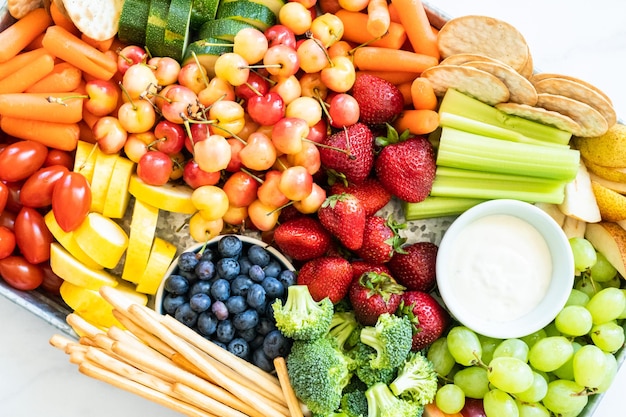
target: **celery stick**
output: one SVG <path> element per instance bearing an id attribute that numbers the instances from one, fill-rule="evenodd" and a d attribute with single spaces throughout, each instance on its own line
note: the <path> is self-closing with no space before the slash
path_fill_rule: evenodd
<path id="1" fill-rule="evenodd" d="M 443 126 L 437 154 L 436 165 L 472 170 L 530 176 L 569 181 L 575 178 L 578 170 L 580 157 L 579 151 L 566 147 L 545 146 L 514 142 L 482 136 Z"/>
<path id="2" fill-rule="evenodd" d="M 507 114 L 491 106 L 471 97 L 452 89 L 448 89 L 442 100 L 439 110 L 440 114 L 444 112 L 486 123 L 519 133 L 529 138 L 533 138 L 542 141 L 555 143 L 564 145 L 569 143 L 572 135 L 568 132 L 563 131 L 559 129 L 517 116 Z"/>
<path id="3" fill-rule="evenodd" d="M 470 208 L 487 200 L 481 199 L 450 197 L 429 196 L 424 200 L 417 203 L 411 203 L 405 202 L 403 205 L 406 221 L 425 219 L 437 217 L 454 216 L 458 215 Z"/>

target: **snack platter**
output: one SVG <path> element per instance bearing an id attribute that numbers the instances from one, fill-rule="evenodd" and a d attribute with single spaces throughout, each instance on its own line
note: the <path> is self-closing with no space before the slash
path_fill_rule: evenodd
<path id="1" fill-rule="evenodd" d="M 59 297 L 52 297 L 41 290 L 25 291 L 16 290 L 0 279 L 0 295 L 31 312 L 60 331 L 72 337 L 77 337 L 71 326 L 67 324 L 65 318 L 71 311 Z M 407 243 L 415 241 L 429 241 L 438 245 L 447 228 L 453 221 L 455 217 L 439 217 L 431 219 L 412 221 L 407 223 L 407 227 L 402 233 L 407 239 Z M 189 237 L 187 229 L 178 227 L 185 219 L 181 216 L 170 213 L 166 213 L 159 218 L 158 232 L 178 247 L 178 254 L 195 243 Z M 440 29 L 449 18 L 446 13 L 432 5 L 427 1 L 423 1 L 431 24 Z M 404 221 L 400 202 L 394 198 L 388 205 L 381 209 L 380 214 L 386 217 L 391 216 L 402 222 Z M 7 10 L 6 0 L 0 0 L 0 32 L 14 22 Z M 580 416 L 591 417 L 602 398 L 602 394 L 591 396 L 587 406 Z M 623 348 L 615 354 L 620 367 L 626 359 L 626 350 Z M 128 230 L 130 220 L 128 215 L 119 222 L 124 229 Z M 132 212 L 132 201 L 127 212 Z M 154 303 L 151 299 L 149 303 Z"/>

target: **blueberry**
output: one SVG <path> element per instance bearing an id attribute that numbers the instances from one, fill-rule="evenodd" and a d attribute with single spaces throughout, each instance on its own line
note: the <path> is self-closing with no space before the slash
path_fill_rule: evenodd
<path id="1" fill-rule="evenodd" d="M 175 312 L 178 307 L 183 304 L 187 301 L 186 295 L 179 295 L 169 293 L 171 294 L 166 294 L 163 298 L 163 303 L 162 305 L 165 312 L 170 315 L 174 315 Z"/>
<path id="2" fill-rule="evenodd" d="M 213 303 L 211 307 L 211 311 L 215 316 L 218 320 L 222 321 L 228 319 L 230 315 L 228 310 L 224 302 L 219 300 Z"/>
<path id="3" fill-rule="evenodd" d="M 245 340 L 249 343 L 251 343 L 258 335 L 255 328 L 249 328 L 251 329 L 239 330 L 237 331 L 237 335 Z"/>
<path id="4" fill-rule="evenodd" d="M 266 356 L 262 348 L 257 348 L 252 355 L 252 363 L 261 369 L 267 372 L 272 372 L 274 369 L 273 363 L 271 359 Z"/>
<path id="5" fill-rule="evenodd" d="M 260 317 L 259 322 L 255 328 L 257 333 L 263 336 L 267 335 L 270 331 L 276 330 L 276 325 L 274 320 L 268 317 Z"/>
<path id="6" fill-rule="evenodd" d="M 226 343 L 230 342 L 233 338 L 235 334 L 236 329 L 235 328 L 230 320 L 223 320 L 218 323 L 216 333 L 216 339 L 222 343 Z"/>
<path id="7" fill-rule="evenodd" d="M 256 333 L 256 335 L 254 339 L 250 341 L 249 342 L 250 348 L 254 350 L 255 350 L 262 347 L 265 336 L 258 333 Z"/>
<path id="8" fill-rule="evenodd" d="M 254 308 L 261 307 L 265 306 L 266 300 L 266 292 L 262 285 L 254 283 L 249 289 L 246 298 L 248 305 Z"/>
<path id="9" fill-rule="evenodd" d="M 292 285 L 295 285 L 297 281 L 297 277 L 295 271 L 285 269 L 280 272 L 280 273 L 277 277 L 278 281 L 279 279 L 285 288 L 287 288 Z"/>
<path id="10" fill-rule="evenodd" d="M 196 312 L 201 313 L 209 309 L 211 306 L 212 301 L 210 295 L 203 293 L 199 293 L 192 296 L 189 300 L 190 307 Z"/>
<path id="11" fill-rule="evenodd" d="M 214 252 L 211 248 L 207 247 L 205 247 L 204 250 L 199 253 L 200 255 L 200 260 L 204 260 L 213 261 L 215 258 L 216 257 Z"/>
<path id="12" fill-rule="evenodd" d="M 249 289 L 254 283 L 248 276 L 240 275 L 234 279 L 231 283 L 231 295 L 240 295 L 245 297 L 247 294 Z"/>
<path id="13" fill-rule="evenodd" d="M 195 272 L 198 278 L 202 280 L 210 280 L 215 276 L 216 270 L 215 264 L 209 260 L 200 260 L 195 268 Z"/>
<path id="14" fill-rule="evenodd" d="M 171 274 L 166 280 L 164 284 L 164 288 L 168 293 L 179 295 L 183 295 L 187 293 L 190 287 L 188 279 L 187 279 L 181 275 L 177 274 Z"/>
<path id="15" fill-rule="evenodd" d="M 202 293 L 205 294 L 210 294 L 211 281 L 199 280 L 192 284 L 187 296 L 191 297 L 196 294 Z"/>
<path id="16" fill-rule="evenodd" d="M 212 342 L 216 345 L 226 350 L 227 350 L 227 344 L 218 340 L 214 339 L 212 339 Z"/>
<path id="17" fill-rule="evenodd" d="M 282 265 L 277 261 L 277 260 L 273 259 L 263 268 L 266 276 L 268 276 L 277 277 L 283 269 Z"/>
<path id="18" fill-rule="evenodd" d="M 258 245 L 252 245 L 248 250 L 247 254 L 249 259 L 252 263 L 263 267 L 269 264 L 271 258 L 269 252 L 264 248 Z"/>
<path id="19" fill-rule="evenodd" d="M 198 315 L 197 328 L 202 335 L 209 336 L 213 335 L 216 332 L 217 328 L 218 321 L 214 314 L 210 312 L 206 311 Z"/>
<path id="20" fill-rule="evenodd" d="M 280 330 L 273 330 L 265 336 L 262 349 L 265 354 L 268 358 L 272 360 L 279 356 L 285 356 L 288 354 L 290 347 L 289 339 L 284 336 Z"/>
<path id="21" fill-rule="evenodd" d="M 264 279 L 261 284 L 266 291 L 266 295 L 268 299 L 274 299 L 282 297 L 285 293 L 285 289 L 282 283 L 277 278 L 269 276 Z"/>
<path id="22" fill-rule="evenodd" d="M 238 330 L 244 330 L 256 327 L 259 321 L 259 315 L 256 310 L 248 309 L 243 312 L 237 314 L 233 317 L 232 322 L 233 326 Z"/>
<path id="23" fill-rule="evenodd" d="M 174 313 L 174 317 L 180 322 L 184 324 L 189 327 L 193 327 L 196 325 L 198 317 L 198 313 L 193 310 L 188 302 L 181 305 L 176 309 Z"/>
<path id="24" fill-rule="evenodd" d="M 248 342 L 242 338 L 238 337 L 233 339 L 229 342 L 227 346 L 227 350 L 240 358 L 247 359 L 250 353 Z"/>
<path id="25" fill-rule="evenodd" d="M 219 276 L 230 281 L 240 274 L 240 266 L 236 259 L 232 258 L 222 258 L 216 262 L 216 266 L 217 272 Z"/>
<path id="26" fill-rule="evenodd" d="M 243 245 L 242 241 L 238 237 L 234 235 L 227 235 L 218 240 L 217 251 L 221 257 L 230 257 L 237 258 L 241 256 Z"/>
<path id="27" fill-rule="evenodd" d="M 188 271 L 193 271 L 198 262 L 198 258 L 195 252 L 183 252 L 179 257 L 177 265 L 180 270 L 190 272 Z"/>
<path id="28" fill-rule="evenodd" d="M 240 274 L 245 275 L 247 275 L 250 267 L 253 264 L 247 256 L 242 256 L 242 257 L 238 259 L 238 260 L 240 267 Z"/>
<path id="29" fill-rule="evenodd" d="M 178 275 L 182 276 L 188 280 L 190 284 L 198 280 L 197 273 L 196 275 L 195 271 L 185 271 L 179 270 L 178 273 Z"/>
<path id="30" fill-rule="evenodd" d="M 265 272 L 261 266 L 253 264 L 249 267 L 248 275 L 252 280 L 256 282 L 262 282 L 266 275 Z"/>
<path id="31" fill-rule="evenodd" d="M 212 297 L 216 300 L 224 301 L 230 297 L 230 283 L 226 280 L 221 278 L 214 281 L 211 286 L 210 292 Z"/>
<path id="32" fill-rule="evenodd" d="M 234 295 L 227 299 L 224 303 L 230 314 L 236 314 L 245 311 L 247 307 L 247 303 L 245 297 L 238 295 Z"/>

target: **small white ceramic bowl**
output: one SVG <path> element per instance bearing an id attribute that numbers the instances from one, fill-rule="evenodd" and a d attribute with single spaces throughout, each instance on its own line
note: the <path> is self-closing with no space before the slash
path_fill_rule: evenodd
<path id="1" fill-rule="evenodd" d="M 550 323 L 564 306 L 572 289 L 574 278 L 574 261 L 568 239 L 559 225 L 546 213 L 530 203 L 507 199 L 486 201 L 471 208 L 458 217 L 445 233 L 439 246 L 436 269 L 438 289 L 443 300 L 450 313 L 462 324 L 480 334 L 501 339 L 523 337 L 541 329 Z"/>

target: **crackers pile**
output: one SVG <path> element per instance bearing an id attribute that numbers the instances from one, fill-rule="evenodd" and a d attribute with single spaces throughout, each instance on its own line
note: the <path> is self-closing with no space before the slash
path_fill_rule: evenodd
<path id="1" fill-rule="evenodd" d="M 523 35 L 512 25 L 492 17 L 476 15 L 469 15 L 449 20 L 439 31 L 438 44 L 442 60 L 439 65 L 423 72 L 421 76 L 430 79 L 437 95 L 443 96 L 449 87 L 496 107 L 507 114 L 515 115 L 556 127 L 579 137 L 593 137 L 602 135 L 618 121 L 611 99 L 596 87 L 582 80 L 561 74 L 535 73 L 531 51 Z"/>

